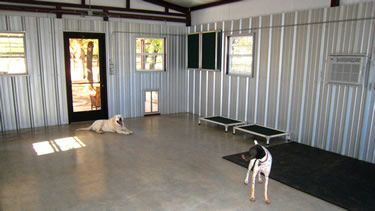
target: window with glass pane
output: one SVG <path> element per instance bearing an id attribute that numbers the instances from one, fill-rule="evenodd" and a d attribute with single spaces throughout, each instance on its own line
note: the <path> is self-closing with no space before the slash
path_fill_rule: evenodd
<path id="1" fill-rule="evenodd" d="M 145 71 L 163 71 L 166 69 L 165 66 L 165 38 L 136 38 L 136 70 Z"/>
<path id="2" fill-rule="evenodd" d="M 252 76 L 253 74 L 253 59 L 254 39 L 254 35 L 242 35 L 240 36 L 229 36 L 228 39 L 228 68 L 227 70 L 229 74 L 234 74 L 247 75 Z"/>
<path id="3" fill-rule="evenodd" d="M 25 38 L 24 40 L 25 34 L 23 33 L 0 33 L 0 75 L 17 74 L 27 74 L 26 64 L 25 47 Z"/>

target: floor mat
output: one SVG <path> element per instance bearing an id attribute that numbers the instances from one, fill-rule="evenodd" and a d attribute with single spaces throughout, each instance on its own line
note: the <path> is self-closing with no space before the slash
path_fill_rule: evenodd
<path id="1" fill-rule="evenodd" d="M 375 165 L 355 159 L 294 142 L 287 143 L 274 146 L 268 148 L 272 155 L 273 161 L 270 177 L 275 180 L 294 188 L 349 210 L 374 210 L 375 206 Z M 241 159 L 241 153 L 225 156 L 223 158 L 230 161 L 247 168 L 248 162 Z"/>

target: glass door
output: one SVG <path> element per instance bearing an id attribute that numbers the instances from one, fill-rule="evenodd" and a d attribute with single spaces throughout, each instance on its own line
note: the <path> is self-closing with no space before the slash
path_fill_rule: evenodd
<path id="1" fill-rule="evenodd" d="M 104 34 L 94 33 L 86 33 L 64 32 L 65 58 L 66 77 L 67 85 L 68 106 L 69 116 L 69 122 L 83 121 L 108 118 L 107 109 L 106 87 L 105 40 Z"/>

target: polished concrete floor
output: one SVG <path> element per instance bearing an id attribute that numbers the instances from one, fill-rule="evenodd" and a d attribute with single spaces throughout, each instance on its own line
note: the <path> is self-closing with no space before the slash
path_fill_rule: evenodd
<path id="1" fill-rule="evenodd" d="M 111 133 L 99 134 L 88 131 L 75 131 L 75 129 L 88 126 L 89 122 L 68 125 L 8 132 L 0 134 L 0 210 L 159 210 L 311 210 L 341 210 L 340 208 L 314 197 L 289 187 L 271 179 L 269 185 L 270 206 L 263 202 L 263 184 L 256 184 L 256 202 L 249 202 L 250 187 L 243 184 L 246 169 L 222 159 L 222 156 L 245 151 L 253 144 L 249 135 L 239 133 L 235 136 L 230 133 L 224 133 L 224 128 L 207 123 L 198 126 L 198 117 L 187 113 L 182 114 L 166 115 L 127 119 L 126 126 L 135 133 L 129 136 Z M 278 144 L 284 140 L 271 141 L 271 144 Z"/>

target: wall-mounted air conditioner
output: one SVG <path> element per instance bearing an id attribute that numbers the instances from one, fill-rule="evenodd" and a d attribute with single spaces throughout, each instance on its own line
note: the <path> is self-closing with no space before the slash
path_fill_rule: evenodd
<path id="1" fill-rule="evenodd" d="M 367 70 L 368 57 L 364 55 L 330 55 L 328 58 L 326 71 L 324 75 L 324 81 L 328 83 L 332 83 L 352 85 L 362 86 L 365 82 L 365 77 Z"/>

